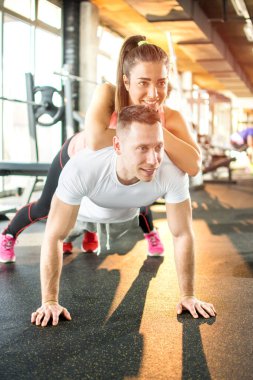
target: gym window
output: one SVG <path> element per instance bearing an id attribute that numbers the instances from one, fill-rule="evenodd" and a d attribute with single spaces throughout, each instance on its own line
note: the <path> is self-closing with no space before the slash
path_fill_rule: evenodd
<path id="1" fill-rule="evenodd" d="M 59 1 L 35 0 L 0 0 L 0 33 L 2 37 L 0 41 L 0 96 L 8 98 L 26 100 L 25 72 L 31 72 L 34 76 L 35 86 L 42 86 L 46 85 L 61 89 L 61 82 L 59 76 L 54 75 L 54 71 L 60 71 L 62 64 L 61 10 Z M 27 108 L 26 104 L 2 100 L 0 102 L 0 159 L 16 162 L 33 162 L 28 124 Z M 57 125 L 47 128 L 38 126 L 37 133 L 39 144 L 39 162 L 50 162 L 60 148 L 61 144 L 61 126 Z M 0 193 L 4 194 L 19 187 L 25 187 L 27 178 L 12 176 L 0 177 Z"/>

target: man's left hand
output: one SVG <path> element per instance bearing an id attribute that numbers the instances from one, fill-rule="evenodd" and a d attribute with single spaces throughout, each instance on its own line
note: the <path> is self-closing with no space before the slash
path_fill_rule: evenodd
<path id="1" fill-rule="evenodd" d="M 191 296 L 186 296 L 188 297 L 183 297 L 177 305 L 176 310 L 177 308 L 177 314 L 182 314 L 183 310 L 188 310 L 193 317 L 193 318 L 197 318 L 200 316 L 199 315 L 204 317 L 205 318 L 215 317 L 216 316 L 216 312 L 214 307 L 213 304 L 209 303 L 199 300 L 195 297 Z"/>

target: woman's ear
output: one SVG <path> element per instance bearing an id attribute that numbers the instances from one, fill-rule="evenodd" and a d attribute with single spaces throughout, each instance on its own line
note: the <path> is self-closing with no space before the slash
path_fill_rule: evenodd
<path id="1" fill-rule="evenodd" d="M 126 90 L 129 91 L 129 81 L 126 75 L 124 73 L 123 78 L 123 80 Z"/>

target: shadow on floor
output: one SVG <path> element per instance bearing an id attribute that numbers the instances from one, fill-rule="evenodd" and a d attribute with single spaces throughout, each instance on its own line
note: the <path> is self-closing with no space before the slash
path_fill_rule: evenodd
<path id="1" fill-rule="evenodd" d="M 24 265 L 19 267 L 9 266 L 0 278 L 1 287 L 5 286 L 6 293 L 1 292 L 1 324 L 5 333 L 1 337 L 0 379 L 45 379 L 50 372 L 50 377 L 72 379 L 123 379 L 127 376 L 137 376 L 141 365 L 143 349 L 143 337 L 139 332 L 146 296 L 150 281 L 156 274 L 164 259 L 149 258 L 145 260 L 130 288 L 121 303 L 108 320 L 107 315 L 114 297 L 120 278 L 119 270 L 97 269 L 104 259 L 93 255 L 80 255 L 64 268 L 62 279 L 62 298 L 60 302 L 64 305 L 71 305 L 71 312 L 73 319 L 70 323 L 62 320 L 57 328 L 53 327 L 43 328 L 31 325 L 27 318 L 34 307 L 33 303 L 36 295 L 39 291 L 38 276 L 38 266 L 32 269 Z M 27 268 L 29 279 L 24 281 Z"/>
<path id="2" fill-rule="evenodd" d="M 237 251 L 243 259 L 246 265 L 248 270 L 245 270 L 245 266 L 242 265 L 234 269 L 234 277 L 253 277 L 253 233 L 252 235 L 253 227 L 253 207 L 243 208 L 235 208 L 221 203 L 218 197 L 212 197 L 207 191 L 199 191 L 192 194 L 193 206 L 193 219 L 203 219 L 207 224 L 213 236 L 225 235 L 230 240 Z M 251 192 L 253 200 L 253 189 L 245 187 L 244 189 L 247 193 Z M 244 196 L 241 193 L 242 187 L 240 188 L 240 196 Z"/>
<path id="3" fill-rule="evenodd" d="M 203 347 L 201 335 L 199 325 L 205 324 L 212 325 L 215 321 L 216 318 L 204 319 L 205 318 L 194 319 L 187 313 L 185 312 L 181 315 L 177 316 L 177 321 L 183 324 L 182 343 L 183 350 L 182 355 L 182 380 L 195 379 L 200 379 L 211 380 L 211 376 L 209 370 L 206 358 Z"/>

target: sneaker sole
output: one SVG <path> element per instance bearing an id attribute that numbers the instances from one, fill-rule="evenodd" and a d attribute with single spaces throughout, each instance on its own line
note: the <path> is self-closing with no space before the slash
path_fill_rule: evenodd
<path id="1" fill-rule="evenodd" d="M 81 251 L 85 253 L 97 253 L 99 249 L 100 248 L 98 248 L 94 250 L 86 250 L 82 247 L 84 246 L 81 246 Z"/>
<path id="2" fill-rule="evenodd" d="M 152 253 L 148 252 L 148 256 L 151 257 L 164 257 L 165 253 L 164 252 L 162 253 Z"/>
<path id="3" fill-rule="evenodd" d="M 15 263 L 16 259 L 15 257 L 14 259 L 10 260 L 4 260 L 0 259 L 0 263 L 5 263 L 6 264 L 11 263 Z"/>

